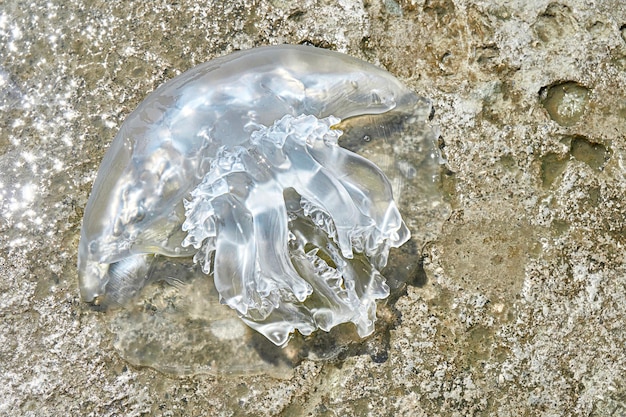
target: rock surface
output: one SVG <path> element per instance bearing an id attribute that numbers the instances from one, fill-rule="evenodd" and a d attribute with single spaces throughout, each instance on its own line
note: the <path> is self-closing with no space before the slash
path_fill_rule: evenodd
<path id="1" fill-rule="evenodd" d="M 94 3 L 60 0 L 3 3 L 0 18 L 0 415 L 61 415 L 370 416 L 466 416 L 470 415 L 585 416 L 626 415 L 626 58 L 626 7 L 621 0 L 520 1 L 414 0 L 334 1 L 230 0 L 222 2 L 115 1 Z M 380 309 L 381 334 L 335 361 L 302 360 L 287 380 L 267 375 L 170 377 L 150 368 L 131 366 L 118 355 L 102 315 L 79 302 L 75 262 L 81 216 L 100 160 L 124 118 L 152 89 L 192 66 L 235 50 L 270 44 L 304 42 L 348 53 L 386 68 L 421 95 L 432 98 L 447 168 L 442 182 L 452 211 L 447 221 L 420 251 L 423 261 L 404 292 Z"/>

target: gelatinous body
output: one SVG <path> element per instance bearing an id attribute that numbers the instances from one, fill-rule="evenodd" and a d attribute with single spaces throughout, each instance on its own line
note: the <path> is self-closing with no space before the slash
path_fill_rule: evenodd
<path id="1" fill-rule="evenodd" d="M 195 67 L 157 89 L 126 119 L 102 163 L 86 208 L 81 234 L 78 265 L 81 297 L 88 302 L 123 303 L 146 285 L 153 256 L 194 257 L 206 274 L 212 274 L 221 301 L 237 311 L 242 320 L 279 346 L 285 344 L 294 329 L 306 335 L 318 328 L 328 330 L 339 323 L 354 322 L 361 337 L 373 332 L 377 300 L 386 297 L 390 291 L 378 270 L 386 264 L 389 249 L 404 244 L 410 235 L 395 204 L 388 179 L 373 163 L 337 144 L 342 131 L 332 128 L 341 121 L 357 116 L 373 115 L 413 108 L 420 99 L 387 72 L 343 54 L 304 46 L 275 46 L 235 53 Z"/>

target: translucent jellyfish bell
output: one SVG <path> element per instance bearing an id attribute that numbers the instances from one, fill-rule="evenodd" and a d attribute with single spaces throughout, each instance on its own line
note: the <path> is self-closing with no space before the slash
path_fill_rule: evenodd
<path id="1" fill-rule="evenodd" d="M 354 323 L 361 338 L 373 333 L 377 300 L 387 297 L 390 289 L 380 271 L 386 264 L 390 249 L 404 244 L 411 236 L 393 197 L 398 188 L 377 165 L 340 144 L 370 138 L 387 140 L 410 125 L 422 125 L 430 110 L 428 101 L 417 96 L 386 71 L 347 55 L 311 47 L 282 45 L 235 53 L 193 68 L 154 91 L 127 118 L 105 156 L 86 207 L 79 249 L 79 280 L 82 299 L 106 306 L 128 304 L 152 280 L 181 280 L 155 265 L 165 259 L 169 262 L 191 258 L 200 267 L 193 269 L 194 280 L 211 275 L 220 301 L 234 310 L 242 321 L 280 347 L 286 344 L 295 330 L 306 336 L 318 329 L 327 331 L 342 323 Z M 419 142 L 429 155 L 418 158 L 428 179 L 439 162 L 434 134 L 418 134 Z M 396 163 L 389 171 L 402 169 Z"/>

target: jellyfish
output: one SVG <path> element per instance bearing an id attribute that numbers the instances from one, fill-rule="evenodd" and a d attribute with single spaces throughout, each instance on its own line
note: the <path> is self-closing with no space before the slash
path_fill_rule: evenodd
<path id="1" fill-rule="evenodd" d="M 340 145 L 342 122 L 353 120 L 375 122 L 377 116 L 395 112 L 409 113 L 423 100 L 386 71 L 349 55 L 308 46 L 280 45 L 242 51 L 209 61 L 173 78 L 150 94 L 126 119 L 102 161 L 85 210 L 78 252 L 79 289 L 83 301 L 103 305 L 125 304 L 152 280 L 176 277 L 154 277 L 149 268 L 156 257 L 193 258 L 202 274 L 212 277 L 221 302 L 236 311 L 241 320 L 279 346 L 284 346 L 295 331 L 307 336 L 318 329 L 327 331 L 341 323 L 353 322 L 361 338 L 373 333 L 377 300 L 389 296 L 389 288 L 380 270 L 386 265 L 390 249 L 403 245 L 411 236 L 397 206 L 389 179 L 374 163 Z"/>

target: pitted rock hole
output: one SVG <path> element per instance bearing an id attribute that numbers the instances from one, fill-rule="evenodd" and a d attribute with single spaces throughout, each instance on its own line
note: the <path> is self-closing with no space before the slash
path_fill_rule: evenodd
<path id="1" fill-rule="evenodd" d="M 538 37 L 542 42 L 547 43 L 565 38 L 576 31 L 576 27 L 573 25 L 572 12 L 571 8 L 566 5 L 555 2 L 548 5 L 543 13 L 539 15 L 533 27 Z"/>
<path id="2" fill-rule="evenodd" d="M 568 157 L 560 155 L 556 153 L 550 152 L 542 157 L 541 166 L 542 185 L 546 188 L 549 188 L 554 182 L 564 171 L 567 165 Z"/>
<path id="3" fill-rule="evenodd" d="M 571 143 L 570 151 L 573 157 L 577 160 L 585 163 L 591 168 L 595 170 L 602 170 L 610 155 L 608 149 L 603 145 L 599 143 L 595 143 L 584 136 L 576 136 L 572 138 Z"/>
<path id="4" fill-rule="evenodd" d="M 541 161 L 541 174 L 542 184 L 544 188 L 550 188 L 555 181 L 559 178 L 565 170 L 569 161 L 573 159 L 582 162 L 595 171 L 602 171 L 611 155 L 611 150 L 602 144 L 594 142 L 593 140 L 581 135 L 565 136 L 561 142 L 569 145 L 569 150 L 566 154 L 561 154 L 550 152 L 542 156 Z"/>
<path id="5" fill-rule="evenodd" d="M 562 126 L 571 126 L 578 122 L 585 112 L 589 102 L 589 96 L 590 90 L 586 87 L 574 81 L 565 81 L 542 87 L 539 92 L 540 101 L 552 119 Z"/>

